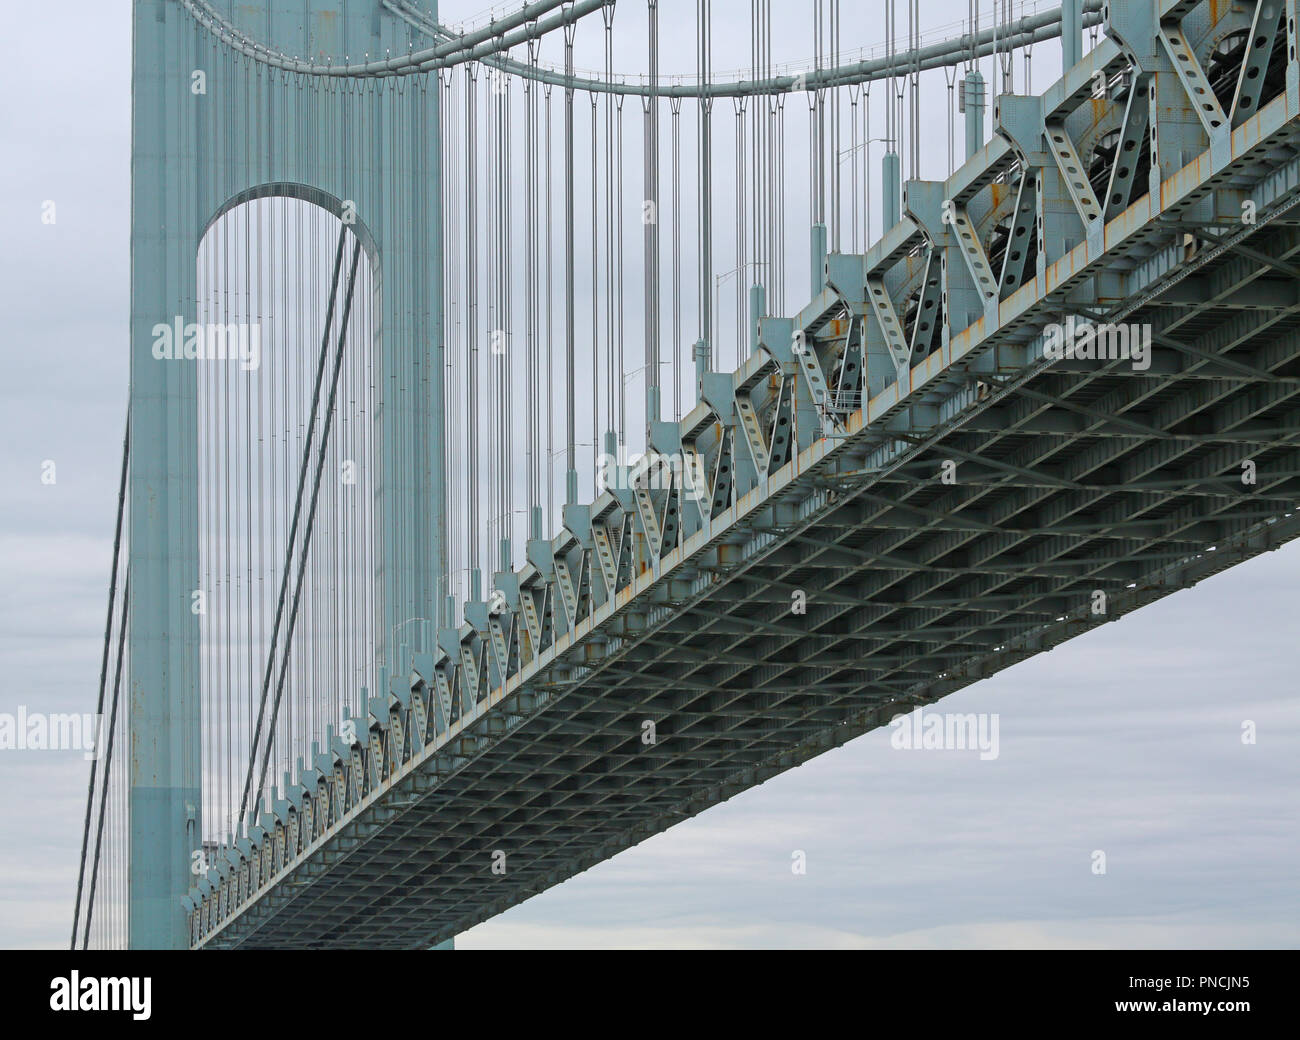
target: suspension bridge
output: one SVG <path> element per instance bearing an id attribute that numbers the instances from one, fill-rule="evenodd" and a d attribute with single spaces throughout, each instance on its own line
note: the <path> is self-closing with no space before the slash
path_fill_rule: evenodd
<path id="1" fill-rule="evenodd" d="M 134 0 L 130 390 L 98 698 L 105 733 L 88 782 L 73 948 L 429 948 L 699 812 L 884 723 L 1294 538 L 1300 531 L 1300 100 L 1296 0 L 1068 0 L 1059 7 L 970 1 L 948 27 L 923 31 L 917 0 L 880 4 L 885 43 L 843 37 L 839 0 L 794 5 L 813 59 L 780 64 L 781 11 L 760 0 L 715 17 L 710 0 L 537 0 L 451 27 L 434 5 L 391 0 Z M 714 72 L 714 29 L 751 46 L 744 69 Z M 660 69 L 661 50 L 684 55 L 692 39 L 695 70 Z M 605 60 L 595 72 L 576 67 L 578 43 Z"/>

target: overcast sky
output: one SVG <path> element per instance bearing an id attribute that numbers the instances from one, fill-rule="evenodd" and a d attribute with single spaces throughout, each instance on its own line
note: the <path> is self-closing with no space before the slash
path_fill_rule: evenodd
<path id="1" fill-rule="evenodd" d="M 971 751 L 897 751 L 879 730 L 715 808 L 458 937 L 458 946 L 1295 946 L 1300 935 L 1297 790 L 1300 768 L 1296 587 L 1300 587 L 1300 549 L 1289 545 L 952 696 L 942 710 L 998 714 L 1001 755 L 987 762 Z M 16 8 L 0 44 L 0 210 L 7 246 L 0 254 L 0 307 L 5 373 L 0 393 L 0 712 L 94 710 L 127 375 L 130 28 L 128 0 Z M 65 946 L 71 917 L 87 766 L 78 753 L 0 751 L 0 945 Z M 660 14 L 672 40 L 687 40 L 694 4 L 664 0 Z M 846 48 L 880 43 L 879 26 L 845 13 Z M 966 3 L 925 3 L 927 26 L 960 18 Z M 715 63 L 719 70 L 747 62 L 747 30 Z M 777 59 L 809 57 L 810 41 L 784 42 Z M 664 66 L 690 69 L 691 48 L 678 46 Z M 57 202 L 57 224 L 40 222 L 44 200 Z M 57 463 L 57 484 L 39 479 L 46 459 Z M 716 0 L 718 18 L 750 7 Z M 1246 719 L 1257 726 L 1257 744 L 1241 742 Z M 479 10 L 468 3 L 444 8 L 449 18 Z M 795 852 L 806 854 L 806 874 L 791 872 Z M 1106 852 L 1106 874 L 1092 871 L 1097 850 Z"/>

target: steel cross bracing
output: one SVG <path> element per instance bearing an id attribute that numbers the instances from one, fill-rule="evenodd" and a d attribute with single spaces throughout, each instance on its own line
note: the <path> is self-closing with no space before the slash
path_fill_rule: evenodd
<path id="1" fill-rule="evenodd" d="M 1041 98 L 999 98 L 999 134 L 945 183 L 909 182 L 906 217 L 864 256 L 829 256 L 825 289 L 794 319 L 763 319 L 760 347 L 736 373 L 705 374 L 701 404 L 680 423 L 654 424 L 651 448 L 701 461 L 693 480 L 641 474 L 589 505 L 567 507 L 561 536 L 529 544 L 529 566 L 495 580 L 506 602 L 471 604 L 465 624 L 353 719 L 355 743 L 336 736 L 190 896 L 192 945 L 210 947 L 427 947 L 721 801 L 884 722 L 1300 535 L 1300 77 L 1289 38 L 1283 82 L 1246 117 L 1231 98 L 1219 126 L 1207 126 L 1164 37 L 1206 35 L 1193 4 L 1111 4 L 1107 38 Z M 1151 328 L 1150 366 L 1045 357 L 1045 328 L 1068 315 Z M 1091 155 L 1111 131 L 1148 157 L 1148 182 L 1100 170 L 1098 202 L 1123 195 L 1124 209 L 1088 220 L 1089 201 L 1058 154 Z M 1027 197 L 1036 209 L 1033 268 L 1013 235 Z M 944 321 L 925 321 L 937 264 Z M 889 315 L 904 328 L 908 357 L 898 358 Z M 978 243 L 955 241 L 954 211 Z M 1295 34 L 1295 0 L 1286 0 L 1284 31 Z M 977 279 L 986 269 L 999 279 L 991 297 Z M 1092 98 L 1099 71 L 1107 97 Z M 1019 262 L 1024 280 L 1004 277 Z"/>

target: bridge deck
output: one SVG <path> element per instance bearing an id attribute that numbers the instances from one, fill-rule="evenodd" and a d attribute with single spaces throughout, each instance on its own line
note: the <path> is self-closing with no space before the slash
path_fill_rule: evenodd
<path id="1" fill-rule="evenodd" d="M 1300 264 L 1296 102 L 1283 95 L 1232 134 L 1230 161 L 1211 164 L 1208 152 L 1108 226 L 1102 251 L 1081 244 L 1000 305 L 995 327 L 971 326 L 848 419 L 846 436 L 817 440 L 642 574 L 422 749 L 197 944 L 210 947 L 419 947 L 447 938 L 678 822 L 883 723 L 1279 544 L 1299 534 L 1300 304 L 1293 264 Z M 1039 334 L 1076 288 L 1103 267 L 1128 272 L 1130 290 L 1098 319 L 1152 327 L 1152 366 L 1044 359 Z M 1257 224 L 1205 226 L 1189 241 L 1193 207 L 1211 190 L 1241 191 L 1260 203 Z M 1106 592 L 1105 614 L 1093 613 L 1095 590 Z M 492 872 L 497 850 L 506 853 L 506 873 Z M 1246 460 L 1253 463 L 1258 482 L 1242 483 Z M 643 742 L 644 721 L 655 723 L 656 742 Z M 798 592 L 806 593 L 806 614 L 791 610 Z M 942 481 L 945 462 L 955 463 L 955 483 Z"/>

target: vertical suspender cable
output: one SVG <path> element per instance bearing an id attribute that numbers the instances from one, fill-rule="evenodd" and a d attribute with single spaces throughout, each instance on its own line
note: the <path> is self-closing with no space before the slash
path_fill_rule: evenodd
<path id="1" fill-rule="evenodd" d="M 863 168 L 863 250 L 869 249 L 872 243 L 871 232 L 871 165 L 870 146 L 872 142 L 871 127 L 870 82 L 864 86 L 863 101 L 863 139 L 864 143 Z"/>
<path id="2" fill-rule="evenodd" d="M 535 245 L 537 217 L 536 208 L 537 172 L 535 158 L 536 144 L 534 104 L 535 84 L 531 78 L 525 78 L 522 84 L 525 111 L 524 132 L 526 181 L 525 196 L 525 330 L 527 345 L 526 409 L 527 427 L 525 446 L 527 469 L 528 538 L 539 537 L 540 533 L 533 530 L 533 520 L 538 502 L 537 455 L 540 444 L 538 422 L 540 383 L 537 362 L 537 346 L 535 334 L 535 319 L 538 303 L 536 296 L 536 262 Z M 529 40 L 527 49 L 530 69 L 536 69 L 537 40 Z"/>
<path id="3" fill-rule="evenodd" d="M 500 571 L 512 569 L 511 547 L 513 543 L 512 474 L 511 464 L 514 420 L 510 358 L 512 344 L 510 280 L 511 270 L 510 161 L 510 77 L 502 70 L 498 84 L 498 124 L 496 176 L 497 186 L 497 214 L 499 233 L 497 256 L 498 273 L 497 280 L 498 317 L 500 328 L 500 349 L 497 355 L 499 405 L 504 411 L 498 427 L 498 487 L 500 515 Z"/>
<path id="4" fill-rule="evenodd" d="M 766 98 L 763 106 L 767 114 L 767 127 L 764 131 L 767 171 L 762 181 L 767 201 L 767 242 L 763 248 L 763 267 L 756 282 L 763 286 L 764 310 L 769 316 L 779 312 L 776 305 L 776 241 L 780 232 L 776 225 L 777 193 L 777 179 L 776 116 L 780 98 Z M 772 78 L 772 0 L 759 0 L 763 21 L 761 67 L 764 79 Z"/>
<path id="5" fill-rule="evenodd" d="M 467 63 L 465 76 L 466 212 L 465 220 L 466 242 L 465 270 L 466 274 L 467 397 L 469 461 L 467 494 L 469 509 L 467 533 L 470 576 L 469 599 L 477 599 L 481 591 L 479 587 L 481 532 L 479 514 L 482 480 L 478 408 L 479 344 L 478 338 L 477 233 L 477 155 L 476 64 Z"/>
<path id="6" fill-rule="evenodd" d="M 776 184 L 774 189 L 776 233 L 773 257 L 776 264 L 774 282 L 775 297 L 768 309 L 770 313 L 779 314 L 785 311 L 785 239 L 786 235 L 785 210 L 786 153 L 784 148 L 785 134 L 785 95 L 778 95 L 776 99 Z"/>
<path id="7" fill-rule="evenodd" d="M 955 168 L 955 89 L 956 66 L 945 67 L 944 73 L 947 86 L 947 119 L 948 157 L 947 174 L 951 175 Z"/>
<path id="8" fill-rule="evenodd" d="M 861 90 L 860 85 L 854 85 L 849 87 L 850 109 L 850 223 L 851 227 L 850 242 L 850 250 L 854 253 L 858 253 L 858 229 L 859 195 L 858 186 L 859 176 L 858 172 L 859 156 L 858 127 L 858 113 L 859 97 Z M 860 147 L 866 150 L 869 146 L 865 141 Z"/>
<path id="9" fill-rule="evenodd" d="M 500 252 L 501 273 L 500 284 L 504 350 L 500 354 L 502 401 L 504 407 L 501 470 L 503 483 L 504 515 L 504 542 L 501 569 L 507 571 L 513 568 L 512 548 L 513 542 L 513 487 L 512 470 L 514 423 L 511 337 L 513 333 L 511 281 L 511 270 L 513 257 L 510 179 L 512 164 L 511 131 L 511 78 L 507 76 L 502 84 L 501 101 L 501 136 L 499 172 L 501 201 L 502 248 Z"/>
<path id="10" fill-rule="evenodd" d="M 595 393 L 592 412 L 592 441 L 593 487 L 599 495 L 599 466 L 600 442 L 599 425 L 601 413 L 599 383 L 600 361 L 599 312 L 600 293 L 599 288 L 599 145 L 597 111 L 598 97 L 595 92 L 589 92 L 591 118 L 590 122 L 591 194 L 590 218 L 591 240 L 591 301 L 592 305 L 591 360 Z M 610 416 L 613 405 L 612 358 L 607 358 L 605 403 L 606 415 Z M 607 427 L 612 428 L 612 420 Z"/>
<path id="11" fill-rule="evenodd" d="M 659 284 L 660 270 L 659 237 L 660 204 L 659 183 L 659 100 L 652 95 L 643 99 L 645 204 L 643 210 L 644 258 L 644 359 L 646 366 L 646 405 L 647 445 L 649 424 L 660 419 L 660 301 Z M 658 0 L 648 0 L 648 83 L 652 92 L 658 88 Z"/>
<path id="12" fill-rule="evenodd" d="M 712 164 L 710 122 L 712 100 L 709 91 L 712 75 L 711 34 L 711 0 L 697 0 L 698 81 L 700 85 L 698 172 L 699 193 L 698 200 L 700 255 L 699 284 L 699 300 L 700 336 L 711 368 L 716 368 L 717 360 L 714 350 L 711 300 L 712 284 L 712 245 L 711 212 L 712 191 L 711 170 Z"/>
<path id="13" fill-rule="evenodd" d="M 493 411 L 500 408 L 497 355 L 502 322 L 499 311 L 500 291 L 499 277 L 501 240 L 499 222 L 500 198 L 498 136 L 498 69 L 489 65 L 486 72 L 485 87 L 485 120 L 484 159 L 487 176 L 485 216 L 487 245 L 485 257 L 487 324 L 489 347 L 487 358 L 487 398 Z M 487 523 L 488 541 L 486 557 L 489 577 L 497 568 L 501 501 L 501 475 L 499 467 L 499 423 L 490 410 L 486 424 L 488 465 L 484 480 L 488 492 Z"/>
<path id="14" fill-rule="evenodd" d="M 766 99 L 760 95 L 755 97 L 752 112 L 750 136 L 747 158 L 752 180 L 752 219 L 749 242 L 754 274 L 751 283 L 756 284 L 761 277 L 763 221 L 762 212 L 764 173 L 762 156 L 762 114 L 766 108 Z M 761 38 L 761 16 L 762 0 L 750 0 L 750 70 L 752 80 L 758 81 L 762 73 Z"/>
<path id="15" fill-rule="evenodd" d="M 553 450 L 554 423 L 553 418 L 553 394 L 549 392 L 555 377 L 553 362 L 553 318 L 552 311 L 553 287 L 554 245 L 552 215 L 553 208 L 552 159 L 552 116 L 551 105 L 552 85 L 548 83 L 544 87 L 545 109 L 545 141 L 546 163 L 545 185 L 546 209 L 545 225 L 546 229 L 546 247 L 544 267 L 546 279 L 546 325 L 545 348 L 546 426 L 546 452 L 545 456 L 547 499 L 547 530 L 553 530 L 556 520 L 554 507 Z"/>
<path id="16" fill-rule="evenodd" d="M 918 180 L 921 176 L 920 161 L 920 150 L 921 132 L 920 109 L 921 96 L 920 91 L 919 49 L 921 41 L 919 15 L 919 0 L 911 0 L 909 23 L 911 38 L 912 69 L 911 73 L 909 97 L 911 116 L 911 158 L 910 163 L 911 177 Z"/>
<path id="17" fill-rule="evenodd" d="M 839 87 L 830 88 L 831 102 L 830 108 L 832 145 L 828 155 L 830 163 L 831 199 L 831 225 L 830 232 L 833 251 L 841 251 L 841 185 L 839 160 L 841 147 L 841 101 Z M 830 15 L 830 29 L 831 67 L 838 67 L 840 62 L 840 0 L 831 0 Z"/>
<path id="18" fill-rule="evenodd" d="M 681 99 L 673 96 L 670 101 L 672 144 L 672 203 L 673 215 L 672 238 L 673 318 L 673 345 L 672 349 L 674 400 L 674 419 L 681 420 L 683 360 L 681 356 L 682 349 L 681 252 L 681 208 L 680 175 L 681 146 L 680 123 Z"/>
<path id="19" fill-rule="evenodd" d="M 527 346 L 527 372 L 526 387 L 527 432 L 525 447 L 528 464 L 527 490 L 528 494 L 528 539 L 540 537 L 542 533 L 533 526 L 539 503 L 539 475 L 538 456 L 541 446 L 541 432 L 538 420 L 540 405 L 539 395 L 543 392 L 538 362 L 537 317 L 539 302 L 537 295 L 537 195 L 538 173 L 537 167 L 536 84 L 532 79 L 524 79 L 523 84 L 525 111 L 525 167 L 527 171 L 527 182 L 525 194 L 525 241 L 526 277 L 525 307 Z M 537 41 L 531 39 L 528 44 L 529 66 L 535 70 L 537 62 Z"/>
<path id="20" fill-rule="evenodd" d="M 566 504 L 577 504 L 575 393 L 576 368 L 575 363 L 575 292 L 574 171 L 574 90 L 571 84 L 574 73 L 573 46 L 576 25 L 570 21 L 564 26 L 566 83 L 565 92 L 565 162 L 564 181 L 565 191 L 566 295 L 566 362 L 565 373 L 566 395 Z"/>
<path id="21" fill-rule="evenodd" d="M 623 126 L 623 95 L 619 94 L 615 98 L 616 112 L 616 162 L 617 180 L 615 192 L 616 250 L 615 273 L 615 298 L 618 371 L 618 435 L 620 444 L 626 444 L 626 381 L 623 375 L 625 370 L 624 269 L 624 243 Z"/>
<path id="22" fill-rule="evenodd" d="M 747 237 L 746 218 L 746 149 L 744 127 L 746 100 L 744 95 L 734 98 L 735 136 L 735 170 L 736 214 L 735 219 L 736 249 L 734 278 L 736 367 L 742 363 L 745 355 L 746 295 L 746 241 Z"/>
<path id="23" fill-rule="evenodd" d="M 821 222 L 823 216 L 820 208 L 822 143 L 819 131 L 819 87 L 807 91 L 809 110 L 809 137 L 808 150 L 809 172 L 809 226 L 815 225 Z M 823 0 L 815 0 L 812 12 L 814 43 L 813 71 L 821 71 L 821 17 Z"/>
<path id="24" fill-rule="evenodd" d="M 615 173 L 614 99 L 612 94 L 606 93 L 604 98 L 605 118 L 605 307 L 606 316 L 605 341 L 607 384 L 607 440 L 613 439 L 621 421 L 617 409 L 623 378 L 621 359 L 616 357 L 614 284 L 615 244 L 614 190 Z M 605 83 L 612 83 L 612 24 L 615 8 L 613 3 L 608 3 L 601 9 L 604 25 Z M 593 320 L 595 320 L 595 302 L 601 295 L 596 292 L 593 298 Z M 595 127 L 593 123 L 593 150 L 595 146 Z M 595 207 L 593 196 L 593 215 Z"/>

